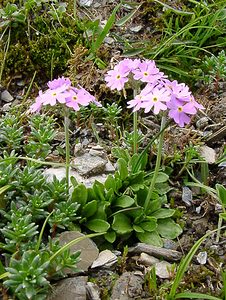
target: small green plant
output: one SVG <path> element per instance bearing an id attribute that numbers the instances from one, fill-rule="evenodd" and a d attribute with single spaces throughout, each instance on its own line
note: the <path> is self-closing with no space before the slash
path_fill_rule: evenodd
<path id="1" fill-rule="evenodd" d="M 208 295 L 199 293 L 184 292 L 177 294 L 176 292 L 187 269 L 193 257 L 202 243 L 206 238 L 212 234 L 217 231 L 217 229 L 207 233 L 195 243 L 189 252 L 186 256 L 181 262 L 179 266 L 174 280 L 170 291 L 168 297 L 167 295 L 167 300 L 184 299 L 196 299 L 217 300 L 222 300 L 222 298 L 220 298 L 213 296 Z M 225 291 L 225 286 L 224 289 Z"/>
<path id="2" fill-rule="evenodd" d="M 226 78 L 226 55 L 224 50 L 223 50 L 219 52 L 217 56 L 213 55 L 209 56 L 205 56 L 204 61 L 202 65 L 202 68 L 204 76 L 204 83 L 209 86 L 210 88 L 212 84 L 214 90 L 217 91 L 219 88 L 219 84 L 224 82 Z"/>

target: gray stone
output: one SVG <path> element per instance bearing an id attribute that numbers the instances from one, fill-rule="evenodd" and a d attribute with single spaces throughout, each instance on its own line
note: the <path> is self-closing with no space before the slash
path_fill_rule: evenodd
<path id="1" fill-rule="evenodd" d="M 7 103 L 3 105 L 2 110 L 4 112 L 8 112 L 10 110 L 12 103 L 10 102 L 11 103 Z"/>
<path id="2" fill-rule="evenodd" d="M 214 149 L 205 145 L 200 147 L 200 155 L 205 159 L 207 163 L 212 164 L 214 164 L 216 161 L 216 153 Z"/>
<path id="3" fill-rule="evenodd" d="M 93 156 L 88 153 L 83 153 L 85 154 L 79 157 L 79 158 L 74 160 L 74 164 L 73 168 L 82 176 L 88 177 L 94 175 L 98 175 L 104 173 L 105 167 L 106 163 L 107 165 L 107 160 L 102 158 L 98 156 Z"/>
<path id="4" fill-rule="evenodd" d="M 131 27 L 130 30 L 132 32 L 137 33 L 138 32 L 143 28 L 142 25 L 138 25 L 138 26 Z"/>
<path id="5" fill-rule="evenodd" d="M 142 276 L 138 275 L 137 274 L 136 276 L 134 272 L 124 272 L 119 278 L 116 282 L 114 286 L 112 291 L 111 300 L 131 300 L 141 296 L 143 291 L 143 280 Z"/>
<path id="6" fill-rule="evenodd" d="M 106 267 L 106 268 L 110 267 L 116 263 L 117 261 L 117 256 L 109 250 L 105 250 L 101 252 L 100 252 L 98 257 L 93 263 L 91 267 L 92 268 L 102 267 Z"/>
<path id="7" fill-rule="evenodd" d="M 197 258 L 198 263 L 202 265 L 205 265 L 207 261 L 207 252 L 205 251 L 203 252 L 199 252 L 196 258 Z"/>
<path id="8" fill-rule="evenodd" d="M 1 94 L 1 100 L 6 101 L 4 102 L 9 102 L 13 101 L 14 98 L 12 96 L 7 90 L 4 90 Z"/>
<path id="9" fill-rule="evenodd" d="M 145 253 L 141 253 L 139 258 L 138 261 L 141 264 L 147 266 L 152 266 L 159 262 L 159 258 L 158 260 L 156 257 L 149 255 Z"/>
<path id="10" fill-rule="evenodd" d="M 192 205 L 192 201 L 193 197 L 191 189 L 188 187 L 184 186 L 182 189 L 182 200 L 186 205 L 186 206 L 190 207 Z"/>
<path id="11" fill-rule="evenodd" d="M 52 289 L 52 293 L 48 298 L 48 300 L 86 300 L 86 286 L 88 278 L 89 277 L 83 276 L 78 276 L 80 277 L 76 277 L 64 279 L 58 282 Z"/>
<path id="12" fill-rule="evenodd" d="M 87 295 L 89 300 L 101 300 L 100 296 L 100 292 L 99 289 L 97 285 L 91 282 L 87 282 L 87 287 L 86 285 L 87 291 Z"/>
<path id="13" fill-rule="evenodd" d="M 93 241 L 89 238 L 85 238 L 85 239 L 77 243 L 70 247 L 70 253 L 74 253 L 80 250 L 81 251 L 79 264 L 78 262 L 77 267 L 80 270 L 87 271 L 88 269 L 91 265 L 96 259 L 98 257 L 99 251 L 97 247 Z M 81 237 L 85 237 L 85 235 L 79 232 L 75 231 L 66 231 L 68 232 L 64 232 L 59 235 L 59 240 L 61 245 L 67 244 L 69 242 L 77 238 Z M 74 273 L 73 271 L 69 269 L 65 271 L 66 274 L 70 274 Z"/>
<path id="14" fill-rule="evenodd" d="M 173 265 L 165 261 L 163 261 L 156 263 L 155 266 L 156 275 L 160 278 L 164 279 L 168 279 L 172 277 L 173 267 L 174 269 Z"/>
<path id="15" fill-rule="evenodd" d="M 79 4 L 82 6 L 86 7 L 90 7 L 93 3 L 93 0 L 79 0 Z"/>

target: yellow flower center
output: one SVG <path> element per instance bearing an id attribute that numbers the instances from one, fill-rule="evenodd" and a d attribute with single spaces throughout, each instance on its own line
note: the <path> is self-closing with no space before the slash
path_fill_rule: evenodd
<path id="1" fill-rule="evenodd" d="M 55 97 L 57 95 L 55 91 L 53 94 L 52 92 L 52 96 Z"/>
<path id="2" fill-rule="evenodd" d="M 118 74 L 116 77 L 116 79 L 120 79 L 122 77 Z"/>
<path id="3" fill-rule="evenodd" d="M 73 96 L 72 99 L 74 101 L 78 100 L 77 99 L 77 96 Z"/>
<path id="4" fill-rule="evenodd" d="M 142 75 L 147 76 L 149 75 L 148 72 L 143 72 L 145 73 Z"/>
<path id="5" fill-rule="evenodd" d="M 180 105 L 178 108 L 178 112 L 182 112 L 183 110 L 183 109 Z"/>
<path id="6" fill-rule="evenodd" d="M 157 102 L 158 100 L 158 98 L 157 97 L 153 97 L 153 102 Z"/>

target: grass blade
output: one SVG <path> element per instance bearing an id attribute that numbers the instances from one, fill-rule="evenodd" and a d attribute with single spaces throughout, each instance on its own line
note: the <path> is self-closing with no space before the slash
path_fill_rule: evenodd
<path id="1" fill-rule="evenodd" d="M 112 27 L 115 21 L 115 19 L 116 13 L 121 6 L 121 3 L 114 8 L 114 9 L 106 24 L 101 32 L 94 43 L 92 44 L 91 51 L 94 54 L 100 47 L 108 33 Z"/>
<path id="2" fill-rule="evenodd" d="M 186 292 L 188 293 L 184 292 L 186 293 L 181 293 L 176 295 L 175 298 L 176 299 L 195 299 L 216 300 L 223 300 L 220 298 L 212 296 L 199 293 L 192 293 Z"/>

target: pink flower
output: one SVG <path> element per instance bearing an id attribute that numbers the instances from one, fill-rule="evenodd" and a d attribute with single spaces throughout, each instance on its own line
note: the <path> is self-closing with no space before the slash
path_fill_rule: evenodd
<path id="1" fill-rule="evenodd" d="M 195 108 L 203 110 L 201 109 L 206 109 L 202 106 L 204 105 L 199 104 L 194 98 L 195 97 L 191 95 L 190 99 L 189 100 L 189 101 Z"/>
<path id="2" fill-rule="evenodd" d="M 76 88 L 71 88 L 69 97 L 67 97 L 66 102 L 66 106 L 71 107 L 76 111 L 80 110 L 80 106 L 87 106 L 92 102 L 96 104 L 98 104 L 98 106 L 101 106 L 101 104 L 95 100 L 95 97 L 93 96 L 83 88 L 78 89 Z"/>
<path id="3" fill-rule="evenodd" d="M 132 59 L 126 58 L 119 62 L 119 65 L 128 68 L 129 71 L 132 71 L 138 68 L 141 62 L 141 60 L 139 59 Z"/>
<path id="4" fill-rule="evenodd" d="M 139 80 L 143 82 L 154 83 L 152 84 L 156 83 L 156 81 L 162 78 L 164 74 L 161 72 L 159 70 L 156 66 L 154 61 L 150 60 L 147 60 L 143 61 L 139 64 L 137 69 L 133 71 L 134 77 L 135 80 Z"/>
<path id="5" fill-rule="evenodd" d="M 107 82 L 107 86 L 110 87 L 111 90 L 116 89 L 119 91 L 123 89 L 125 84 L 128 80 L 128 78 L 127 77 L 130 71 L 127 65 L 122 63 L 123 64 L 120 64 L 116 65 L 114 69 L 107 72 L 107 74 L 105 77 L 105 81 Z"/>
<path id="6" fill-rule="evenodd" d="M 133 112 L 138 110 L 142 107 L 143 107 L 142 105 L 145 99 L 146 99 L 145 97 L 153 90 L 154 86 L 150 84 L 147 84 L 144 89 L 140 92 L 140 94 L 135 96 L 134 99 L 127 102 L 128 106 L 128 108 L 133 108 Z"/>
<path id="7" fill-rule="evenodd" d="M 197 111 L 193 104 L 191 102 L 187 103 L 188 102 L 183 102 L 176 100 L 172 101 L 170 101 L 167 106 L 168 106 L 169 110 L 169 116 L 174 119 L 174 120 L 180 127 L 184 127 L 184 125 L 189 123 L 190 121 L 190 115 L 192 115 L 196 114 Z"/>
<path id="8" fill-rule="evenodd" d="M 191 97 L 191 92 L 189 91 L 189 87 L 187 86 L 183 83 L 178 83 L 176 80 L 172 81 L 165 79 L 164 78 L 163 82 L 166 88 L 171 92 L 172 98 L 173 99 L 179 100 L 182 101 L 189 101 Z"/>
<path id="9" fill-rule="evenodd" d="M 71 86 L 71 82 L 69 78 L 66 78 L 62 76 L 62 77 L 57 78 L 59 79 L 55 79 L 53 80 L 48 82 L 47 84 L 50 90 L 51 89 L 53 90 L 62 86 L 66 86 L 65 85 L 68 87 Z"/>
<path id="10" fill-rule="evenodd" d="M 70 92 L 66 90 L 68 89 L 67 85 L 63 85 L 55 89 L 49 89 L 44 93 L 40 96 L 43 104 L 44 105 L 51 104 L 49 105 L 53 106 L 55 105 L 57 101 L 61 103 L 66 103 L 66 98 L 70 96 Z"/>
<path id="11" fill-rule="evenodd" d="M 144 108 L 145 108 L 145 113 L 148 113 L 153 107 L 153 109 L 154 114 L 158 114 L 162 109 L 163 111 L 167 110 L 167 105 L 164 103 L 162 102 L 166 102 L 170 101 L 170 95 L 168 91 L 166 89 L 162 88 L 159 89 L 157 85 L 152 91 L 145 96 L 144 96 L 142 105 L 140 106 Z"/>

